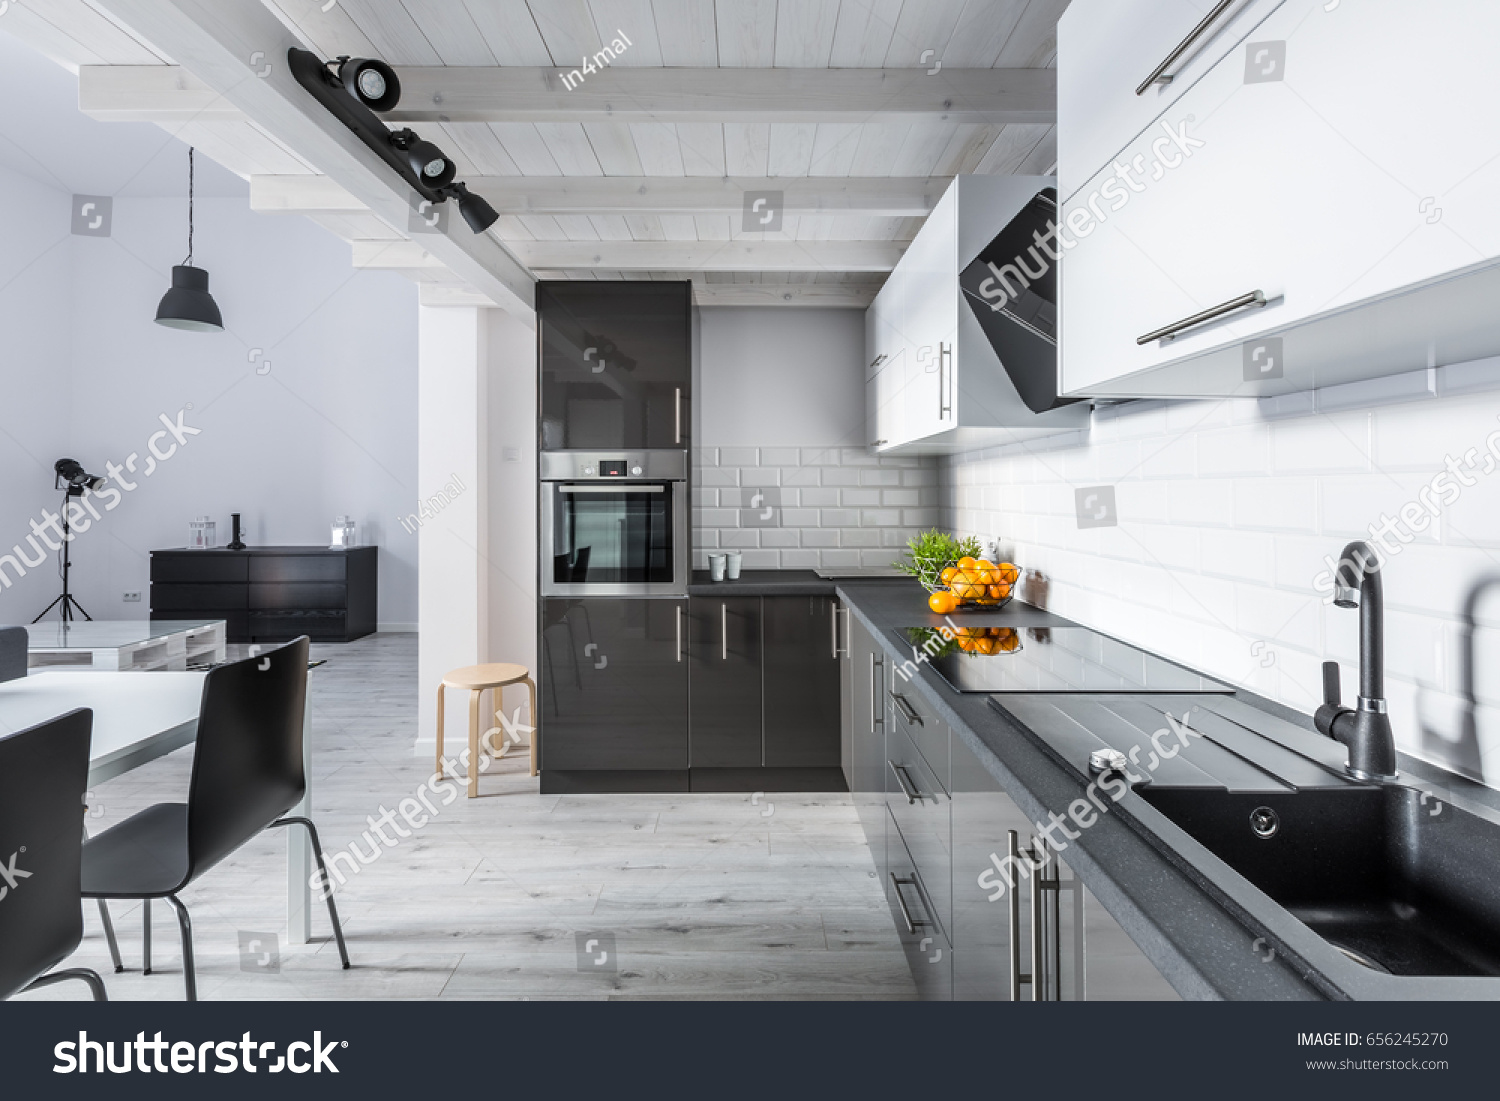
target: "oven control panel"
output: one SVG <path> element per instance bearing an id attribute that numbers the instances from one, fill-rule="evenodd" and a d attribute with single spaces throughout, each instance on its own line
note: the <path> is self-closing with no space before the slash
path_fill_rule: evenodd
<path id="1" fill-rule="evenodd" d="M 604 479 L 644 479 L 670 481 L 686 481 L 688 476 L 686 451 L 631 451 L 608 453 L 569 451 L 541 452 L 541 480 L 564 480 L 577 478 Z"/>

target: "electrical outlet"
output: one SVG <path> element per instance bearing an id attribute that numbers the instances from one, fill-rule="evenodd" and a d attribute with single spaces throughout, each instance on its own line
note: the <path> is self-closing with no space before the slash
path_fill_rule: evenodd
<path id="1" fill-rule="evenodd" d="M 125 602 L 140 602 L 143 594 L 139 591 L 126 591 L 122 593 L 122 600 Z"/>

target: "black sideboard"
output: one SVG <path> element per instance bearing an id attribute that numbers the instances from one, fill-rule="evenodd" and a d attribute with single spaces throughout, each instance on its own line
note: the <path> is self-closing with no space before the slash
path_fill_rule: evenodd
<path id="1" fill-rule="evenodd" d="M 151 551 L 150 611 L 152 620 L 207 618 L 226 620 L 229 643 L 271 643 L 305 635 L 318 642 L 347 642 L 375 632 L 377 620 L 377 548 L 372 546 L 332 549 L 312 545 L 201 550 L 176 549 Z"/>

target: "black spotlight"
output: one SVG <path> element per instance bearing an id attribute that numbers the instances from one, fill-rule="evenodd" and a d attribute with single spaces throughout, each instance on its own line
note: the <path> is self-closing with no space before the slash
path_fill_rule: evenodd
<path id="1" fill-rule="evenodd" d="M 470 192 L 464 182 L 457 182 L 449 190 L 455 194 L 461 215 L 474 233 L 481 233 L 493 225 L 498 218 L 498 214 L 488 202 L 480 196 Z"/>
<path id="2" fill-rule="evenodd" d="M 54 465 L 56 489 L 68 488 L 70 496 L 81 496 L 83 490 L 99 491 L 105 487 L 106 479 L 100 476 L 90 475 L 78 461 L 70 458 L 61 458 Z"/>
<path id="3" fill-rule="evenodd" d="M 456 173 L 456 166 L 434 143 L 419 139 L 411 142 L 405 149 L 406 157 L 411 168 L 425 186 L 435 190 L 445 187 L 453 181 Z"/>
<path id="4" fill-rule="evenodd" d="M 346 90 L 360 102 L 372 110 L 382 112 L 392 110 L 399 103 L 400 94 L 399 80 L 393 69 L 380 60 L 340 57 L 338 75 Z"/>

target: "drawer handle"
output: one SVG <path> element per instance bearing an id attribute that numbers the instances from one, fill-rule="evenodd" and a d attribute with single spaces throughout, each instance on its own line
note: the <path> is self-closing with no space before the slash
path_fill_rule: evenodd
<path id="1" fill-rule="evenodd" d="M 932 922 L 925 919 L 913 918 L 901 890 L 902 886 L 912 886 L 921 889 L 915 877 L 898 877 L 893 871 L 890 875 L 896 900 L 907 928 L 908 934 L 915 935 L 919 927 L 932 927 Z"/>
<path id="2" fill-rule="evenodd" d="M 1137 338 L 1137 345 L 1144 345 L 1156 340 L 1169 340 L 1182 331 L 1240 309 L 1253 306 L 1259 309 L 1267 304 L 1267 299 L 1262 290 L 1257 289 L 1148 333 Z"/>
<path id="3" fill-rule="evenodd" d="M 914 805 L 921 796 L 919 791 L 915 790 L 913 786 L 909 784 L 909 775 L 907 775 L 905 767 L 888 760 L 889 764 L 895 775 L 903 793 L 907 796 L 910 805 Z"/>
<path id="4" fill-rule="evenodd" d="M 926 725 L 921 716 L 906 699 L 904 695 L 892 692 L 891 697 L 909 725 Z"/>
<path id="5" fill-rule="evenodd" d="M 1154 70 L 1136 90 L 1135 95 L 1140 96 L 1156 83 L 1167 84 L 1172 83 L 1173 77 L 1165 73 L 1220 16 L 1232 4 L 1234 0 L 1222 0 Z"/>

